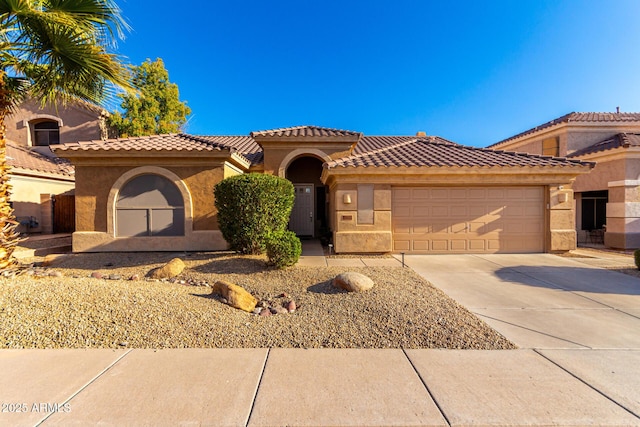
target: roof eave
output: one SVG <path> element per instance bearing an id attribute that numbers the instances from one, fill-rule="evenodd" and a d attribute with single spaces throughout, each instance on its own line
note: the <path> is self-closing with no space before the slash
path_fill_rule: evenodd
<path id="1" fill-rule="evenodd" d="M 73 174 L 59 173 L 43 171 L 38 170 L 19 167 L 12 166 L 9 171 L 9 175 L 24 176 L 28 176 L 37 178 L 58 180 L 62 181 L 75 182 L 75 175 Z"/>

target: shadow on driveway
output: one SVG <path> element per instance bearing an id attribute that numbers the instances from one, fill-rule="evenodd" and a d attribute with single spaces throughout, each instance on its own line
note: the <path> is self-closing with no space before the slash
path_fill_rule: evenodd
<path id="1" fill-rule="evenodd" d="M 504 267 L 495 271 L 496 276 L 504 281 L 521 283 L 529 286 L 563 290 L 604 294 L 635 295 L 640 295 L 640 278 L 604 269 L 562 266 L 517 266 L 513 267 Z"/>

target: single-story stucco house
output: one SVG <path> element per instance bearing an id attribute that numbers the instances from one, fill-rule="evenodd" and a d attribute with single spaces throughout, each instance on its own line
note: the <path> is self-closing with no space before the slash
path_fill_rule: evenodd
<path id="1" fill-rule="evenodd" d="M 57 155 L 69 159 L 76 168 L 76 231 L 73 236 L 73 251 L 193 251 L 226 249 L 227 244 L 218 228 L 213 191 L 214 185 L 227 176 L 252 172 L 274 174 L 294 182 L 296 200 L 289 227 L 300 236 L 316 237 L 330 232 L 336 253 L 404 252 L 409 253 L 489 253 L 550 252 L 572 250 L 576 244 L 575 218 L 572 185 L 575 178 L 591 171 L 593 163 L 548 156 L 524 154 L 463 146 L 444 139 L 419 133 L 415 136 L 366 136 L 357 132 L 311 126 L 296 127 L 254 132 L 247 136 L 198 136 L 178 134 L 60 144 L 52 148 Z"/>
<path id="2" fill-rule="evenodd" d="M 578 176 L 573 186 L 576 202 L 576 226 L 579 242 L 603 243 L 609 247 L 627 249 L 640 248 L 640 113 L 618 112 L 613 113 L 572 112 L 496 143 L 488 148 L 564 157 L 598 163 L 591 173 Z"/>

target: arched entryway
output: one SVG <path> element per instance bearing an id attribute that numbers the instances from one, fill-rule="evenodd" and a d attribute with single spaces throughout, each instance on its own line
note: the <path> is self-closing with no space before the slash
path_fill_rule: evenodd
<path id="1" fill-rule="evenodd" d="M 321 179 L 323 160 L 313 156 L 302 156 L 293 160 L 286 169 L 286 178 L 294 184 L 296 199 L 290 219 L 289 228 L 299 236 L 306 237 L 321 237 L 328 232 L 327 211 L 327 188 L 322 184 Z"/>

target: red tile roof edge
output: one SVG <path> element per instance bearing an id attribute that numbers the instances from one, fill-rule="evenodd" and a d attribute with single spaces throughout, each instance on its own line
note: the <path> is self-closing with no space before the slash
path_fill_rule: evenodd
<path id="1" fill-rule="evenodd" d="M 624 122 L 635 121 L 640 122 L 640 113 L 628 112 L 571 112 L 562 116 L 524 131 L 512 136 L 490 145 L 487 148 L 497 147 L 506 143 L 527 135 L 552 127 L 559 124 L 572 122 L 581 123 L 608 122 Z M 600 118 L 600 116 L 619 118 L 619 120 L 611 120 Z"/>

